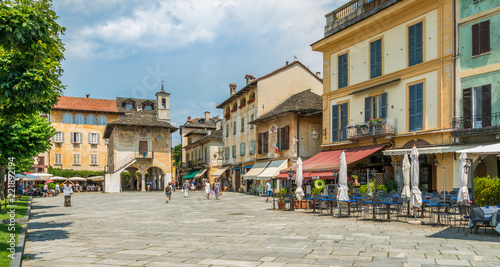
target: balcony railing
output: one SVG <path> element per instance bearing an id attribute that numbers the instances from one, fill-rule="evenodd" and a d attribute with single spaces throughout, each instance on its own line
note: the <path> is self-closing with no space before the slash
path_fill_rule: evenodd
<path id="1" fill-rule="evenodd" d="M 397 134 L 397 118 L 386 118 L 379 121 L 364 123 L 360 123 L 352 125 L 347 125 L 347 139 L 350 140 L 360 139 L 364 138 L 380 136 Z"/>
<path id="2" fill-rule="evenodd" d="M 453 119 L 453 136 L 468 136 L 479 135 L 500 133 L 500 112 L 499 112 L 486 116 L 460 117 Z"/>
<path id="3" fill-rule="evenodd" d="M 138 151 L 136 151 L 135 156 L 136 159 L 153 159 L 154 157 L 154 152 L 142 152 L 142 153 Z"/>

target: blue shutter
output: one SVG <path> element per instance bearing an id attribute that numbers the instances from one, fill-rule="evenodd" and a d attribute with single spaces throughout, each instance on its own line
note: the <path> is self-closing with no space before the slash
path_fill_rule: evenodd
<path id="1" fill-rule="evenodd" d="M 380 97 L 380 111 L 379 113 L 381 118 L 384 119 L 387 117 L 387 93 L 383 93 Z"/>
<path id="2" fill-rule="evenodd" d="M 338 57 L 338 89 L 343 88 L 348 86 L 348 70 L 347 53 L 339 56 Z"/>
<path id="3" fill-rule="evenodd" d="M 347 138 L 347 132 L 346 132 L 348 121 L 348 104 L 347 102 L 342 104 L 341 125 L 341 135 L 340 139 L 341 141 L 345 141 Z"/>
<path id="4" fill-rule="evenodd" d="M 365 100 L 365 111 L 364 109 L 365 115 L 365 122 L 369 122 L 369 121 L 371 117 L 371 97 L 366 97 Z"/>
<path id="5" fill-rule="evenodd" d="M 408 57 L 409 66 L 411 66 L 415 65 L 415 50 L 414 52 L 415 44 L 415 28 L 414 26 L 410 26 L 408 30 L 408 39 L 409 37 L 408 44 L 408 53 L 409 59 Z"/>
<path id="6" fill-rule="evenodd" d="M 409 66 L 412 66 L 423 62 L 423 24 L 424 23 L 420 22 L 416 24 L 411 26 L 408 31 L 409 31 L 408 38 L 409 38 L 408 43 Z"/>
<path id="7" fill-rule="evenodd" d="M 409 131 L 417 131 L 423 129 L 423 84 L 419 83 L 409 87 Z"/>
<path id="8" fill-rule="evenodd" d="M 332 137 L 332 142 L 337 142 L 338 140 L 338 105 L 333 105 L 332 108 L 332 116 L 331 114 L 332 120 L 332 129 L 331 133 Z"/>
<path id="9" fill-rule="evenodd" d="M 382 75 L 382 41 L 381 39 L 370 43 L 370 78 L 374 78 L 378 77 Z"/>

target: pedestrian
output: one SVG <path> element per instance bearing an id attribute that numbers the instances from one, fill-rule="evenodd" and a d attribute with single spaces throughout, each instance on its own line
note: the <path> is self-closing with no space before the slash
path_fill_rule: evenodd
<path id="1" fill-rule="evenodd" d="M 188 194 L 190 186 L 189 180 L 186 180 L 184 183 L 184 188 L 183 186 L 184 193 L 184 197 L 187 198 L 188 196 Z"/>
<path id="2" fill-rule="evenodd" d="M 47 197 L 48 187 L 47 182 L 45 182 L 43 188 L 43 192 L 42 190 L 43 194 L 43 197 Z"/>
<path id="3" fill-rule="evenodd" d="M 171 187 L 173 192 L 175 192 L 175 183 L 172 179 L 171 183 Z"/>
<path id="4" fill-rule="evenodd" d="M 17 187 L 17 199 L 20 200 L 23 193 L 24 186 L 23 185 L 22 179 L 21 178 L 18 182 Z"/>
<path id="5" fill-rule="evenodd" d="M 73 188 L 73 184 L 71 181 L 67 180 L 66 181 L 62 187 L 63 187 L 64 205 L 66 207 L 71 207 L 71 193 Z"/>
<path id="6" fill-rule="evenodd" d="M 148 179 L 146 182 L 147 188 L 147 192 L 150 192 L 151 181 Z"/>
<path id="7" fill-rule="evenodd" d="M 56 183 L 55 188 L 55 195 L 58 195 L 60 192 L 60 187 L 59 183 Z"/>
<path id="8" fill-rule="evenodd" d="M 217 177 L 214 181 L 214 185 L 213 186 L 216 199 L 217 200 L 221 199 L 220 198 L 219 191 L 220 193 L 220 183 L 218 178 Z"/>
<path id="9" fill-rule="evenodd" d="M 79 188 L 80 186 L 77 180 L 76 183 L 74 186 L 75 188 L 73 189 L 77 191 L 75 192 L 79 192 Z"/>
<path id="10" fill-rule="evenodd" d="M 272 187 L 270 179 L 266 184 L 266 202 L 270 202 L 271 201 L 270 199 L 272 196 Z"/>
<path id="11" fill-rule="evenodd" d="M 191 183 L 191 191 L 193 191 L 194 193 L 195 189 L 196 189 L 194 179 Z"/>
<path id="12" fill-rule="evenodd" d="M 211 191 L 211 186 L 208 178 L 205 183 L 205 185 L 204 192 L 205 190 L 207 200 L 209 200 L 209 198 Z"/>
<path id="13" fill-rule="evenodd" d="M 166 203 L 169 203 L 171 200 L 172 189 L 171 185 L 167 183 L 166 187 L 165 188 L 166 199 Z"/>

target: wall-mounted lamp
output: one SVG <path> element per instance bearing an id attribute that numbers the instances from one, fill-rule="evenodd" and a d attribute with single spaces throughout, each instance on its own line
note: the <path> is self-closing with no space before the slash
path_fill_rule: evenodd
<path id="1" fill-rule="evenodd" d="M 434 164 L 436 168 L 437 167 L 439 166 L 439 163 L 436 157 L 434 160 Z"/>
<path id="2" fill-rule="evenodd" d="M 313 140 L 316 140 L 318 138 L 318 134 L 314 129 L 311 135 Z"/>
<path id="3" fill-rule="evenodd" d="M 479 156 L 478 161 L 479 165 L 480 164 L 482 163 L 482 159 L 481 156 Z"/>

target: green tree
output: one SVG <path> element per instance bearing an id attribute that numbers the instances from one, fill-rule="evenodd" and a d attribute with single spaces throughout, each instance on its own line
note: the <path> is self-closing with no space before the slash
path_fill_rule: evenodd
<path id="1" fill-rule="evenodd" d="M 0 0 L 0 118 L 4 121 L 13 121 L 23 117 L 22 115 L 30 116 L 41 112 L 49 114 L 56 103 L 64 87 L 60 79 L 63 72 L 61 65 L 63 58 L 64 45 L 59 37 L 64 33 L 65 28 L 60 26 L 56 21 L 58 17 L 51 8 L 52 4 L 51 0 Z"/>
<path id="2" fill-rule="evenodd" d="M 181 164 L 182 146 L 183 145 L 179 144 L 174 147 L 173 156 L 173 161 L 174 161 L 173 165 L 176 167 L 180 167 Z"/>

